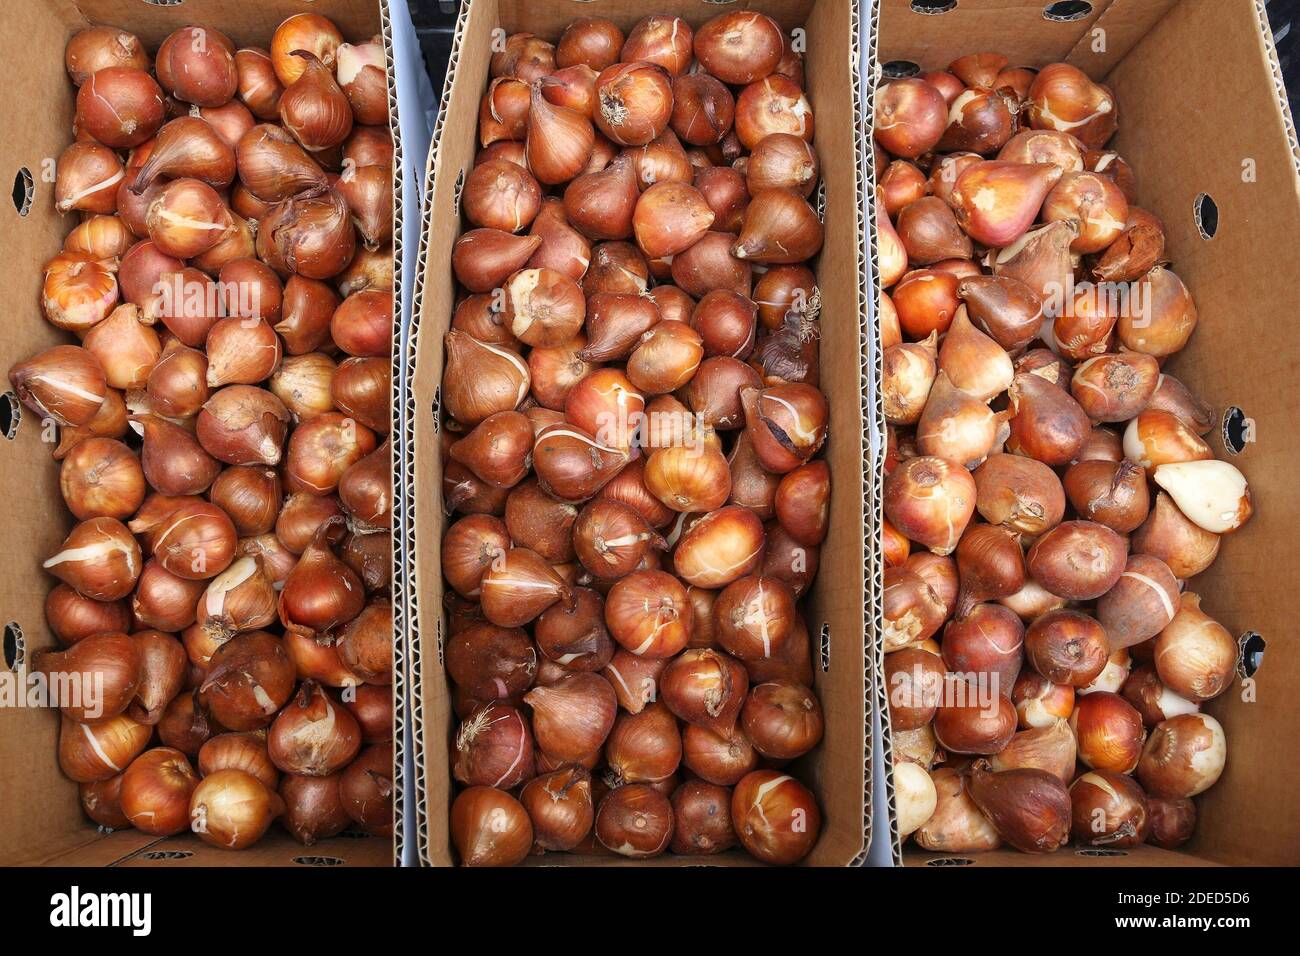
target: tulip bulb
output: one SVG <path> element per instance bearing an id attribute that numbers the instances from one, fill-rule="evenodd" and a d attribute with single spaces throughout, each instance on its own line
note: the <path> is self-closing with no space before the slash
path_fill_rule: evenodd
<path id="1" fill-rule="evenodd" d="M 755 194 L 748 208 L 738 239 L 731 249 L 737 259 L 769 264 L 796 263 L 812 258 L 821 250 L 824 237 L 824 228 L 816 212 L 800 194 L 790 189 L 766 189 Z"/>
<path id="2" fill-rule="evenodd" d="M 874 129 L 875 139 L 891 154 L 904 158 L 913 159 L 933 149 L 943 135 L 948 122 L 948 109 L 940 90 L 921 79 L 905 78 L 889 82 L 877 94 L 876 106 L 877 114 Z"/>
<path id="3" fill-rule="evenodd" d="M 890 522 L 910 539 L 927 547 L 936 554 L 947 555 L 954 550 L 975 509 L 977 494 L 975 483 L 970 474 L 964 467 L 942 458 L 923 456 L 909 459 L 886 477 L 884 491 L 885 513 Z"/>
<path id="4" fill-rule="evenodd" d="M 1117 109 L 1114 98 L 1104 86 L 1095 83 L 1077 67 L 1063 63 L 1052 63 L 1040 70 L 1029 89 L 1027 115 L 1030 127 L 1070 133 L 1076 137 L 1088 148 L 1100 149 L 1115 131 L 1117 123 Z"/>
<path id="5" fill-rule="evenodd" d="M 1015 376 L 1011 360 L 1002 346 L 973 325 L 965 308 L 958 308 L 939 354 L 939 368 L 946 373 L 953 386 L 966 392 L 981 401 L 986 402 L 1010 387 Z"/>
<path id="6" fill-rule="evenodd" d="M 955 184 L 952 197 L 958 222 L 975 241 L 994 249 L 1003 249 L 1023 236 L 1035 220 L 1049 192 L 1061 177 L 1060 168 L 1052 165 L 1029 165 L 999 161 L 990 161 L 974 165 L 962 172 Z"/>
<path id="7" fill-rule="evenodd" d="M 530 169 L 541 183 L 553 185 L 569 181 L 583 171 L 595 143 L 594 132 L 590 120 L 572 109 L 552 104 L 543 96 L 540 82 L 532 85 L 530 110 L 527 127 L 526 152 Z"/>
<path id="8" fill-rule="evenodd" d="M 1227 462 L 1212 459 L 1161 464 L 1153 470 L 1152 477 L 1156 484 L 1166 491 L 1185 516 L 1203 530 L 1219 534 L 1234 531 L 1248 521 L 1253 511 L 1250 490 L 1244 477 L 1236 467 Z"/>

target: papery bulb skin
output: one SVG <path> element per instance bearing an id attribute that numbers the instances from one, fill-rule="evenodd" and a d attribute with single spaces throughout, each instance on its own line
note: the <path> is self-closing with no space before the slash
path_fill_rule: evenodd
<path id="1" fill-rule="evenodd" d="M 1065 785 L 1050 772 L 1033 769 L 1020 769 L 994 773 L 984 761 L 979 761 L 971 769 L 968 784 L 975 803 L 1007 842 L 1026 853 L 1051 853 L 1060 848 L 1069 838 L 1071 815 L 1070 797 Z"/>
<path id="2" fill-rule="evenodd" d="M 595 136 L 591 121 L 579 113 L 566 107 L 553 105 L 542 95 L 540 83 L 533 83 L 526 141 L 526 151 L 530 169 L 540 182 L 547 185 L 555 185 L 572 179 L 582 171 L 593 149 Z"/>
<path id="3" fill-rule="evenodd" d="M 469 786 L 483 785 L 509 789 L 530 778 L 534 772 L 533 739 L 527 722 L 518 709 L 495 701 L 480 708 L 461 724 L 456 733 L 453 758 L 453 772 L 457 780 Z"/>
<path id="4" fill-rule="evenodd" d="M 1015 127 L 1015 120 L 1001 94 L 989 89 L 972 89 L 961 92 L 949 105 L 948 125 L 936 148 L 943 151 L 967 151 L 989 155 L 1001 148 L 1011 136 Z"/>
<path id="5" fill-rule="evenodd" d="M 977 498 L 975 483 L 966 469 L 942 458 L 932 457 L 911 458 L 887 477 L 884 491 L 885 511 L 891 523 L 909 538 L 922 544 L 937 554 L 949 554 L 954 550 L 961 535 L 974 512 Z"/>
<path id="6" fill-rule="evenodd" d="M 991 400 L 1010 386 L 1014 377 L 1014 369 L 1010 358 L 1003 347 L 993 338 L 980 331 L 971 321 L 967 308 L 958 308 L 939 354 L 939 368 L 945 373 L 953 385 L 983 402 Z"/>
<path id="7" fill-rule="evenodd" d="M 59 551 L 43 562 L 42 567 L 73 588 L 84 597 L 102 601 L 116 601 L 130 594 L 142 570 L 141 551 L 133 535 L 120 521 L 109 517 L 95 517 L 77 524 L 64 540 Z"/>
<path id="8" fill-rule="evenodd" d="M 311 776 L 327 776 L 342 769 L 357 755 L 361 745 L 361 730 L 352 714 L 316 683 L 307 680 L 302 686 L 296 699 L 288 704 L 268 730 L 268 751 L 271 759 L 281 771 Z"/>
<path id="9" fill-rule="evenodd" d="M 447 410 L 457 421 L 472 427 L 497 412 L 514 410 L 525 400 L 531 385 L 531 377 L 527 363 L 516 353 L 480 341 L 453 328 L 446 336 L 447 366 L 444 376 L 443 397 Z"/>
<path id="10" fill-rule="evenodd" d="M 1053 63 L 1040 70 L 1029 89 L 1027 116 L 1030 126 L 1036 129 L 1048 129 L 1071 133 L 1092 150 L 1101 148 L 1115 131 L 1117 124 L 1117 107 L 1113 96 L 1107 88 L 1095 83 L 1077 67 L 1063 63 Z"/>
<path id="11" fill-rule="evenodd" d="M 589 755 L 600 750 L 614 725 L 618 710 L 617 697 L 608 680 L 597 673 L 575 673 L 549 686 L 538 686 L 525 695 L 524 700 L 533 709 L 533 730 L 538 750 L 556 759 L 580 763 Z"/>
<path id="12" fill-rule="evenodd" d="M 1072 461 L 1091 432 L 1091 423 L 1080 405 L 1063 389 L 1034 374 L 1020 372 L 1013 381 L 1010 388 L 1011 406 L 1010 433 L 1006 450 L 1033 458 L 1051 466 L 1060 466 Z"/>
<path id="13" fill-rule="evenodd" d="M 1078 842 L 1094 846 L 1120 849 L 1139 846 L 1146 840 L 1150 827 L 1147 799 L 1141 788 L 1130 776 L 1095 770 L 1079 777 L 1070 788 L 1073 811 L 1072 833 Z"/>
<path id="14" fill-rule="evenodd" d="M 679 16 L 651 15 L 640 19 L 628 34 L 620 52 L 613 57 L 613 61 L 633 62 L 642 61 L 658 64 L 673 77 L 683 76 L 692 61 L 694 32 L 688 23 Z"/>
<path id="15" fill-rule="evenodd" d="M 801 195 L 792 189 L 777 188 L 759 191 L 751 200 L 738 238 L 732 248 L 732 254 L 738 259 L 766 264 L 786 264 L 802 262 L 813 257 L 821 250 L 824 239 L 824 226 L 817 213 Z"/>
<path id="16" fill-rule="evenodd" d="M 922 643 L 938 632 L 948 615 L 948 611 L 930 584 L 916 572 L 906 567 L 892 567 L 886 569 L 884 577 L 883 608 L 884 621 L 883 642 L 887 653 L 894 652 Z"/>
<path id="17" fill-rule="evenodd" d="M 1164 227 L 1157 217 L 1143 209 L 1130 204 L 1128 217 L 1124 224 L 1123 231 L 1098 257 L 1092 268 L 1092 274 L 1095 279 L 1105 282 L 1131 282 L 1139 279 L 1157 265 L 1164 257 L 1166 235 Z"/>
<path id="18" fill-rule="evenodd" d="M 1077 747 L 1074 735 L 1065 719 L 1056 717 L 1043 726 L 1018 731 L 1003 749 L 989 758 L 992 768 L 998 772 L 1020 768 L 1044 770 L 1051 773 L 1067 785 L 1074 779 L 1077 762 Z"/>
<path id="19" fill-rule="evenodd" d="M 1221 724 L 1208 714 L 1195 713 L 1175 716 L 1157 725 L 1148 738 L 1137 767 L 1137 778 L 1149 794 L 1169 798 L 1185 798 L 1195 796 L 1212 786 L 1222 774 L 1226 761 L 1226 740 Z"/>
<path id="20" fill-rule="evenodd" d="M 1086 521 L 1064 521 L 1038 539 L 1029 550 L 1026 561 L 1030 575 L 1049 591 L 1069 600 L 1095 600 L 1111 589 L 1123 574 L 1128 543 L 1118 534 L 1100 523 Z"/>
<path id="21" fill-rule="evenodd" d="M 968 259 L 973 251 L 970 239 L 963 231 L 949 206 L 937 197 L 923 197 L 903 208 L 898 214 L 895 227 L 911 263 L 927 265 L 951 258 Z"/>
<path id="22" fill-rule="evenodd" d="M 88 425 L 103 406 L 109 393 L 102 364 L 90 351 L 77 346 L 64 345 L 54 347 L 12 367 L 9 373 L 9 379 L 20 400 L 37 414 L 50 417 L 61 426 Z"/>
<path id="23" fill-rule="evenodd" d="M 296 681 L 295 667 L 281 641 L 264 631 L 249 631 L 231 637 L 219 646 L 213 654 L 206 674 L 198 689 L 198 701 L 220 726 L 236 731 L 255 730 L 269 726 L 292 696 Z"/>
<path id="24" fill-rule="evenodd" d="M 34 658 L 32 668 L 48 681 L 67 681 L 86 684 L 86 690 L 79 694 L 68 694 L 57 703 L 65 716 L 82 723 L 102 723 L 126 711 L 140 687 L 142 661 L 139 646 L 126 634 L 97 634 L 85 638 L 66 650 L 40 652 Z"/>
<path id="25" fill-rule="evenodd" d="M 1067 218 L 1078 225 L 1078 235 L 1071 244 L 1071 251 L 1078 254 L 1099 253 L 1115 242 L 1124 231 L 1128 216 L 1128 203 L 1120 189 L 1110 179 L 1093 172 L 1073 172 L 1063 175 L 1044 200 L 1043 219 L 1048 222 Z"/>
<path id="26" fill-rule="evenodd" d="M 908 159 L 913 159 L 933 149 L 938 143 L 947 125 L 948 110 L 940 90 L 921 79 L 907 78 L 891 81 L 877 93 L 877 107 L 878 115 L 874 130 L 875 139 L 893 155 Z"/>
<path id="27" fill-rule="evenodd" d="M 280 591 L 278 610 L 280 621 L 288 630 L 319 638 L 330 634 L 359 615 L 365 604 L 364 588 L 354 571 L 337 557 L 332 548 L 342 537 L 344 519 L 338 515 L 323 521 Z"/>
<path id="28" fill-rule="evenodd" d="M 1076 234 L 1074 223 L 1067 221 L 1059 221 L 1030 229 L 1008 245 L 990 253 L 987 261 L 995 276 L 1019 279 L 1041 300 L 1045 314 L 1050 317 L 1057 315 L 1065 305 L 1064 291 L 1069 288 L 1073 273 L 1073 266 L 1069 246 Z"/>
<path id="29" fill-rule="evenodd" d="M 573 602 L 572 590 L 556 572 L 536 553 L 523 548 L 512 548 L 499 558 L 482 578 L 480 598 L 485 616 L 498 627 L 517 627 L 528 623 L 557 601 L 571 606 Z"/>
<path id="30" fill-rule="evenodd" d="M 930 772 L 937 794 L 935 812 L 914 832 L 914 841 L 926 850 L 956 853 L 965 853 L 996 849 L 1002 841 L 995 828 L 979 810 L 971 798 L 963 775 L 956 769 L 941 767 Z"/>
<path id="31" fill-rule="evenodd" d="M 1161 681 L 1173 691 L 1193 701 L 1203 701 L 1218 696 L 1231 685 L 1239 653 L 1238 644 L 1225 627 L 1202 610 L 1200 595 L 1190 591 L 1182 593 L 1178 611 L 1155 639 L 1153 660 Z"/>
<path id="32" fill-rule="evenodd" d="M 975 165 L 962 172 L 954 185 L 953 198 L 958 223 L 975 241 L 990 248 L 1001 249 L 1023 236 L 1035 219 L 1049 192 L 1061 177 L 1060 168 L 1050 165 L 1028 165 L 995 161 Z"/>

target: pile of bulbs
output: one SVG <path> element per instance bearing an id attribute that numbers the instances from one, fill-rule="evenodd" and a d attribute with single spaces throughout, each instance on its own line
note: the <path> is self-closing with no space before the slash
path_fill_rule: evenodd
<path id="1" fill-rule="evenodd" d="M 900 835 L 929 850 L 968 853 L 1007 844 L 1026 852 L 1052 852 L 1069 840 L 1095 847 L 1176 846 L 1189 839 L 1197 819 L 1192 798 L 1214 784 L 1225 766 L 1224 731 L 1200 706 L 1231 686 L 1238 644 L 1184 585 L 1213 562 L 1222 541 L 1252 514 L 1246 479 L 1202 440 L 1213 425 L 1211 410 L 1161 365 L 1188 343 L 1197 311 L 1185 285 L 1163 260 L 1165 233 L 1160 219 L 1137 205 L 1135 172 L 1107 143 L 1118 126 L 1114 94 L 1068 64 L 1009 70 L 1005 56 L 983 53 L 960 57 L 944 70 L 889 82 L 879 91 L 875 129 L 885 413 L 890 427 L 883 528 L 885 673 L 893 732 Z"/>
<path id="2" fill-rule="evenodd" d="M 61 252 L 46 264 L 41 306 L 49 323 L 78 337 L 16 365 L 9 377 L 25 406 L 58 427 L 61 495 L 78 523 L 43 567 L 60 580 L 45 602 L 49 629 L 65 649 L 36 655 L 34 669 L 78 681 L 84 692 L 51 702 L 63 710 L 58 760 L 65 775 L 80 784 L 84 812 L 99 825 L 167 836 L 191 829 L 212 845 L 239 849 L 258 841 L 276 818 L 304 844 L 353 828 L 390 834 L 392 758 L 389 445 L 392 309 L 392 156 L 383 40 L 348 45 L 330 20 L 306 13 L 284 21 L 267 50 L 239 48 L 216 30 L 186 26 L 167 37 L 152 61 L 137 37 L 112 27 L 90 27 L 71 38 L 64 59 L 77 93 L 75 141 L 57 160 L 56 208 L 79 217 Z"/>
<path id="3" fill-rule="evenodd" d="M 823 225 L 808 200 L 818 180 L 812 111 L 804 93 L 802 59 L 776 22 L 761 14 L 733 11 L 693 29 L 679 17 L 647 16 L 627 34 L 605 18 L 575 20 L 555 45 L 531 34 L 511 35 L 494 54 L 479 123 L 481 150 L 465 183 L 461 204 L 470 228 L 456 241 L 451 267 L 464 290 L 446 338 L 444 503 L 453 518 L 441 545 L 442 568 L 450 589 L 446 662 L 455 687 L 454 779 L 463 785 L 451 809 L 451 838 L 465 865 L 511 865 L 533 853 L 714 854 L 738 844 L 763 862 L 793 863 L 817 841 L 821 815 L 814 795 L 785 768 L 822 738 L 823 715 L 812 685 L 809 637 L 795 602 L 811 585 L 828 522 L 829 467 L 815 456 L 827 436 L 828 406 L 818 386 L 817 292 L 808 262 L 822 247 Z"/>

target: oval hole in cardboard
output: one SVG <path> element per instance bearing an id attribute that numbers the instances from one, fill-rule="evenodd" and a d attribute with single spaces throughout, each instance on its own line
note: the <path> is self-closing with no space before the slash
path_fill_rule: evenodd
<path id="1" fill-rule="evenodd" d="M 301 856 L 293 858 L 292 862 L 299 865 L 329 867 L 342 865 L 346 862 L 340 858 L 328 856 Z"/>
<path id="2" fill-rule="evenodd" d="M 1219 221 L 1218 207 L 1213 198 L 1206 193 L 1200 193 L 1194 201 L 1194 215 L 1197 229 L 1203 239 L 1208 240 L 1212 239 L 1217 232 Z"/>
<path id="3" fill-rule="evenodd" d="M 194 856 L 193 851 L 175 850 L 158 850 L 156 851 L 149 851 L 141 855 L 142 859 L 153 862 L 185 859 Z"/>
<path id="4" fill-rule="evenodd" d="M 829 671 L 830 647 L 829 624 L 823 621 L 820 631 L 820 652 L 821 668 L 824 673 Z"/>
<path id="5" fill-rule="evenodd" d="M 1225 447 L 1232 454 L 1240 454 L 1253 439 L 1251 419 L 1237 406 L 1229 406 L 1224 413 L 1222 425 L 1222 435 Z"/>
<path id="6" fill-rule="evenodd" d="M 882 76 L 886 79 L 895 79 L 916 76 L 921 72 L 919 64 L 909 60 L 891 60 L 881 65 Z"/>
<path id="7" fill-rule="evenodd" d="M 3 634 L 3 657 L 5 665 L 8 669 L 16 671 L 23 662 L 25 649 L 22 628 L 15 622 L 5 623 Z"/>
<path id="8" fill-rule="evenodd" d="M 943 857 L 926 861 L 926 866 L 935 867 L 957 867 L 973 865 L 975 861 L 973 859 L 962 857 Z"/>
<path id="9" fill-rule="evenodd" d="M 11 440 L 16 436 L 21 417 L 21 405 L 12 391 L 6 391 L 0 398 L 0 432 L 6 439 Z"/>
<path id="10" fill-rule="evenodd" d="M 1266 642 L 1258 632 L 1246 631 L 1238 640 L 1239 645 L 1238 674 L 1244 679 L 1252 677 L 1257 671 L 1261 665 L 1266 646 Z"/>
<path id="11" fill-rule="evenodd" d="M 1076 850 L 1076 855 L 1084 857 L 1119 857 L 1128 856 L 1127 851 L 1114 849 L 1100 848 L 1083 848 Z"/>
<path id="12" fill-rule="evenodd" d="M 147 4 L 155 6 L 179 6 L 184 0 L 142 0 Z"/>
<path id="13" fill-rule="evenodd" d="M 440 411 L 440 386 L 434 388 L 433 400 L 431 406 L 432 419 L 435 435 L 440 431 L 441 424 Z"/>
<path id="14" fill-rule="evenodd" d="M 454 215 L 459 216 L 461 212 L 461 202 L 466 176 L 465 172 L 462 168 L 458 175 L 454 185 L 453 208 Z"/>
<path id="15" fill-rule="evenodd" d="M 1092 4 L 1083 0 L 1058 0 L 1058 2 L 1050 3 L 1044 8 L 1043 15 L 1045 19 L 1055 22 L 1069 22 L 1083 19 L 1092 12 Z"/>
<path id="16" fill-rule="evenodd" d="M 910 7 L 913 12 L 923 15 L 934 16 L 949 12 L 957 7 L 957 0 L 912 0 Z"/>
<path id="17" fill-rule="evenodd" d="M 12 200 L 15 208 L 21 216 L 26 216 L 30 210 L 34 195 L 34 181 L 30 170 L 26 167 L 21 167 L 15 175 L 11 195 Z"/>

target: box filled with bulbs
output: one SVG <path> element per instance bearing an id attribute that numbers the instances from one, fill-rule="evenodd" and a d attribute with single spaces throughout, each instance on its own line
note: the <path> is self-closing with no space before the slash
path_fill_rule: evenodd
<path id="1" fill-rule="evenodd" d="M 1300 857 L 1300 822 L 1290 770 L 1300 757 L 1299 657 L 1289 642 L 1299 498 L 1289 472 L 1300 452 L 1289 391 L 1294 357 L 1288 334 L 1300 231 L 1295 134 L 1262 4 L 1209 2 L 929 3 L 883 0 L 875 14 L 881 75 L 874 97 L 875 249 L 878 281 L 876 351 L 886 446 L 878 544 L 884 561 L 880 706 L 886 730 L 893 854 L 904 865 L 1098 865 L 1295 864 Z"/>
<path id="2" fill-rule="evenodd" d="M 409 590 L 418 849 L 426 865 L 849 865 L 863 861 L 869 838 L 871 660 L 869 614 L 875 560 L 862 530 L 872 494 L 864 424 L 866 265 L 857 3 L 840 0 L 759 0 L 734 7 L 703 1 L 471 0 L 463 5 L 430 161 L 423 258 L 411 338 L 412 413 L 403 440 L 413 462 L 405 533 L 415 567 Z"/>
<path id="3" fill-rule="evenodd" d="M 401 735 L 391 594 L 394 249 L 400 249 L 401 165 L 387 12 L 378 0 L 320 0 L 306 13 L 296 0 L 148 5 L 126 0 L 17 0 L 6 8 L 21 26 L 0 41 L 15 95 L 7 99 L 4 176 L 13 176 L 13 203 L 2 210 L 6 248 L 0 279 L 11 313 L 0 333 L 0 360 L 9 375 L 0 466 L 6 493 L 6 570 L 0 593 L 5 632 L 0 719 L 0 863 L 76 865 L 392 865 Z"/>

